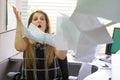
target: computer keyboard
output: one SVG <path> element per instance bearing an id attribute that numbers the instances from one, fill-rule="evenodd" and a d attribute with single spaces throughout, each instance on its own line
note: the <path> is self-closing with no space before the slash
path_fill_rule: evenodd
<path id="1" fill-rule="evenodd" d="M 111 63 L 111 56 L 107 56 L 103 58 L 98 59 L 105 62 Z"/>

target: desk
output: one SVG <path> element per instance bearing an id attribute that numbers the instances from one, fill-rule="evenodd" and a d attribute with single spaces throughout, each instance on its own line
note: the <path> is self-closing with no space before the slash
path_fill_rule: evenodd
<path id="1" fill-rule="evenodd" d="M 70 74 L 73 72 L 74 72 L 73 70 L 75 70 L 77 72 L 76 78 L 75 79 L 70 79 L 70 80 L 83 80 L 87 76 L 91 74 L 91 71 L 93 72 L 93 71 L 96 71 L 97 70 L 97 67 L 92 65 L 90 63 L 85 63 L 86 62 L 76 61 L 76 60 L 75 61 L 71 54 L 66 55 L 68 56 L 68 62 L 69 62 L 69 64 L 74 65 L 74 67 L 72 67 L 73 69 L 71 69 L 69 70 L 71 73 Z M 76 66 L 78 65 L 78 66 L 80 66 L 78 70 Z M 75 70 L 76 68 L 77 70 Z M 82 64 L 80 65 L 80 64 Z M 78 77 L 78 79 L 77 78 Z M 78 64 L 79 64 L 79 65 Z M 93 69 L 94 69 L 94 70 Z M 71 75 L 70 76 L 71 76 Z"/>
<path id="2" fill-rule="evenodd" d="M 17 54 L 12 56 L 12 57 L 9 58 L 11 62 L 12 61 L 18 61 L 23 60 L 23 53 L 21 52 L 22 53 L 17 53 Z"/>
<path id="3" fill-rule="evenodd" d="M 111 76 L 111 70 L 99 69 L 99 70 L 86 77 L 84 80 L 108 80 Z"/>
<path id="4" fill-rule="evenodd" d="M 94 61 L 90 64 L 95 65 L 98 67 L 98 71 L 95 72 L 89 75 L 85 78 L 83 79 L 86 80 L 108 80 L 112 75 L 111 67 L 111 63 L 103 62 L 105 61 L 100 61 L 98 57 L 98 59 Z"/>
<path id="5" fill-rule="evenodd" d="M 95 61 L 94 59 L 92 63 L 87 63 L 90 64 L 92 66 L 93 65 L 99 68 L 98 69 L 96 72 L 95 72 L 91 74 L 84 78 L 84 80 L 108 80 L 109 77 L 111 77 L 111 63 L 105 62 L 98 59 L 102 58 L 107 56 L 96 56 L 96 57 Z M 83 63 L 85 62 L 75 61 L 71 55 L 69 53 L 68 55 L 68 59 L 69 63 L 76 64 L 76 65 L 82 63 Z M 87 72 L 87 71 L 86 70 L 86 72 Z M 79 79 L 78 78 L 78 80 L 79 80 Z"/>

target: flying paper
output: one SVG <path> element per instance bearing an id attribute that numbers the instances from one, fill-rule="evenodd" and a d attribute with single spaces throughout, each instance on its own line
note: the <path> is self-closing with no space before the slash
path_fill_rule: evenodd
<path id="1" fill-rule="evenodd" d="M 80 32 L 73 23 L 69 20 L 69 16 L 63 15 L 57 18 L 57 24 L 56 39 L 56 48 L 60 49 L 63 48 L 68 50 L 75 49 L 77 47 L 79 39 L 80 33 Z"/>
<path id="2" fill-rule="evenodd" d="M 114 24 L 114 22 L 109 23 L 106 25 L 101 24 L 99 20 L 98 21 L 97 17 L 87 15 L 74 12 L 70 18 L 70 21 L 74 23 L 74 25 L 77 25 L 74 27 L 78 27 L 77 28 L 80 32 L 85 34 L 86 37 L 87 35 L 87 39 L 97 44 L 112 43 L 113 41 L 106 28 L 106 26 L 108 26 Z"/>
<path id="3" fill-rule="evenodd" d="M 83 30 L 81 31 L 86 31 L 98 28 L 104 25 L 102 24 L 101 24 L 99 20 L 98 21 L 97 17 L 91 16 L 88 15 L 75 12 L 70 16 L 71 23 L 72 21 L 80 31 Z"/>
<path id="4" fill-rule="evenodd" d="M 120 3 L 119 5 L 120 1 L 120 0 L 77 0 L 77 4 L 75 9 L 74 12 L 76 13 L 80 13 L 94 16 L 99 17 L 106 18 L 104 19 L 112 20 L 114 22 L 120 22 L 120 9 L 119 11 Z"/>
<path id="5" fill-rule="evenodd" d="M 74 60 L 78 61 L 87 62 L 92 62 L 92 61 L 95 57 L 96 50 L 97 44 L 94 43 L 87 39 L 87 38 L 82 32 L 80 38 L 79 36 L 79 41 L 77 46 L 75 50 L 74 51 L 75 55 L 74 53 L 75 57 Z"/>
<path id="6" fill-rule="evenodd" d="M 87 31 L 82 31 L 83 34 L 84 32 L 84 34 L 87 38 L 88 40 L 95 44 L 106 44 L 114 42 L 113 41 L 110 35 L 105 27 L 100 27 L 95 29 Z"/>

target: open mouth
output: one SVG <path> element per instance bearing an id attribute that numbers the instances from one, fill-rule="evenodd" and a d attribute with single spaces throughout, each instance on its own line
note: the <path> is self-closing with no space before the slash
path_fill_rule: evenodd
<path id="1" fill-rule="evenodd" d="M 41 28 L 41 25 L 38 25 L 38 28 Z"/>

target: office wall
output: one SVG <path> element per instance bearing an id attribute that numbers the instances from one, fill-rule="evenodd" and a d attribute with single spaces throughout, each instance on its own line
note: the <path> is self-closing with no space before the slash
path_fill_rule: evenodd
<path id="1" fill-rule="evenodd" d="M 15 32 L 15 30 L 10 30 L 12 31 L 8 31 L 6 32 L 0 33 L 0 80 L 7 80 L 7 77 L 6 76 L 9 71 L 18 71 L 20 66 L 20 62 L 10 61 L 9 62 L 9 58 L 17 53 L 17 52 L 14 47 Z"/>
<path id="2" fill-rule="evenodd" d="M 6 27 L 5 28 L 6 24 L 6 1 L 8 0 L 0 0 L 0 32 L 1 32 L 5 31 Z"/>
<path id="3" fill-rule="evenodd" d="M 9 80 L 7 75 L 9 71 L 10 72 L 18 72 L 20 68 L 21 62 L 22 61 L 11 61 L 8 59 L 5 60 L 1 62 L 0 63 L 0 80 Z"/>
<path id="4" fill-rule="evenodd" d="M 0 33 L 0 62 L 16 54 L 17 52 L 14 47 L 15 34 L 15 30 L 10 30 L 12 31 L 3 32 L 5 33 Z"/>

